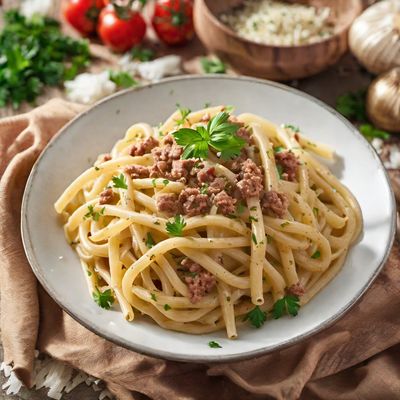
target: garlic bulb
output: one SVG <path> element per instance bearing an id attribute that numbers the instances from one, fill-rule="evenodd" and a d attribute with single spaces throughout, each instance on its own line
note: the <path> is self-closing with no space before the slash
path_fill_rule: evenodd
<path id="1" fill-rule="evenodd" d="M 352 52 L 363 66 L 369 71 L 376 74 L 388 71 L 391 67 L 400 66 L 400 0 L 384 0 L 370 7 L 355 20 L 349 32 L 349 45 Z"/>
<path id="2" fill-rule="evenodd" d="M 368 116 L 372 123 L 379 128 L 393 132 L 400 132 L 400 68 L 397 67 L 381 75 L 373 81 L 368 90 L 367 96 L 366 107 Z"/>

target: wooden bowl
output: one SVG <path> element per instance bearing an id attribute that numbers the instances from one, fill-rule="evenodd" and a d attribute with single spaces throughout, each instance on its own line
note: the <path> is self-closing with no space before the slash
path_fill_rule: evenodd
<path id="1" fill-rule="evenodd" d="M 200 39 L 208 50 L 217 54 L 232 65 L 234 69 L 243 74 L 282 81 L 306 77 L 318 73 L 337 62 L 348 49 L 348 31 L 352 22 L 360 13 L 362 9 L 361 0 L 316 0 L 290 1 L 310 4 L 318 7 L 327 6 L 331 8 L 335 16 L 335 27 L 333 36 L 320 42 L 306 45 L 292 46 L 280 46 L 260 44 L 240 37 L 232 30 L 219 20 L 218 16 L 232 8 L 240 5 L 243 0 L 195 0 L 194 20 L 197 33 Z"/>

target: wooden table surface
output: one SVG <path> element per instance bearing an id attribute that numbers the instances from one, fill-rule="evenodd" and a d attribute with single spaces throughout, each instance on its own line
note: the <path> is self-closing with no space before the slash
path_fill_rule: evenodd
<path id="1" fill-rule="evenodd" d="M 353 58 L 348 54 L 337 64 L 319 75 L 298 81 L 287 82 L 289 85 L 308 93 L 316 97 L 334 107 L 337 96 L 350 91 L 366 88 L 372 77 L 360 68 Z M 68 395 L 64 395 L 63 399 L 68 400 L 93 400 L 98 399 L 99 392 L 94 392 L 92 388 L 88 387 L 84 384 L 81 384 Z M 47 390 L 43 389 L 39 391 L 30 391 L 23 388 L 17 396 L 7 396 L 4 391 L 0 389 L 0 400 L 22 399 L 27 400 L 41 400 L 48 399 L 46 394 Z M 187 58 L 194 57 L 194 56 L 204 54 L 204 50 L 197 41 L 190 45 L 190 48 L 179 49 L 179 52 Z M 54 97 L 63 95 L 63 91 L 59 89 L 51 89 L 38 99 L 37 104 L 43 104 L 49 99 Z M 18 113 L 30 110 L 33 107 L 29 105 L 24 105 L 20 110 L 13 110 L 12 108 L 0 109 L 0 117 L 18 114 Z M 5 0 L 2 4 L 17 5 L 18 1 L 9 1 Z M 1 372 L 0 375 L 0 388 L 6 380 Z M 0 360 L 3 359 L 2 349 L 0 345 Z"/>

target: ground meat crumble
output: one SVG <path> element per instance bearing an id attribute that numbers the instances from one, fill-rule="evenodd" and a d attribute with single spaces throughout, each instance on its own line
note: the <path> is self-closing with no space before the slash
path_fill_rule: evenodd
<path id="1" fill-rule="evenodd" d="M 287 197 L 284 193 L 280 193 L 275 191 L 269 191 L 263 194 L 261 201 L 261 205 L 263 213 L 268 215 L 273 214 L 273 216 L 278 216 L 279 218 L 283 218 L 287 212 L 289 204 L 289 201 Z"/>
<path id="2" fill-rule="evenodd" d="M 132 179 L 139 179 L 148 178 L 150 173 L 149 168 L 144 166 L 138 165 L 133 165 L 125 167 L 124 171 L 130 175 Z"/>
<path id="3" fill-rule="evenodd" d="M 287 290 L 288 294 L 294 295 L 299 297 L 304 295 L 305 293 L 305 289 L 301 283 L 299 281 L 298 283 L 291 285 Z"/>
<path id="4" fill-rule="evenodd" d="M 158 140 L 153 137 L 149 137 L 144 140 L 140 141 L 132 146 L 130 150 L 130 155 L 133 156 L 142 156 L 147 153 L 150 153 L 151 150 L 159 145 L 159 144 Z"/>
<path id="5" fill-rule="evenodd" d="M 238 175 L 238 180 L 237 187 L 238 187 L 243 198 L 247 199 L 251 197 L 259 197 L 263 189 L 263 182 L 261 169 L 250 159 L 248 159 L 241 165 L 241 171 Z"/>
<path id="6" fill-rule="evenodd" d="M 299 163 L 298 159 L 293 152 L 289 151 L 283 151 L 276 154 L 275 153 L 275 157 L 277 164 L 281 166 L 283 170 L 282 178 L 289 181 L 295 181 L 296 179 Z"/>
<path id="7" fill-rule="evenodd" d="M 100 192 L 99 204 L 102 205 L 106 204 L 110 204 L 114 201 L 115 197 L 115 195 L 113 191 L 114 190 L 110 188 L 105 190 L 101 193 Z"/>
<path id="8" fill-rule="evenodd" d="M 173 193 L 169 193 L 167 194 L 160 194 L 156 199 L 156 205 L 159 212 L 163 213 L 167 216 L 170 217 L 175 215 L 179 213 L 180 209 L 177 194 Z"/>
<path id="9" fill-rule="evenodd" d="M 187 187 L 180 193 L 179 198 L 179 202 L 182 208 L 183 214 L 184 214 L 190 217 L 198 215 L 206 214 L 210 209 L 209 198 L 207 194 L 202 194 L 198 188 L 193 188 Z"/>
<path id="10" fill-rule="evenodd" d="M 206 294 L 211 292 L 215 285 L 216 281 L 214 276 L 203 268 L 201 265 L 188 258 L 182 260 L 181 264 L 183 268 L 187 273 L 184 278 L 189 290 L 189 298 L 192 303 L 196 303 L 200 301 Z"/>

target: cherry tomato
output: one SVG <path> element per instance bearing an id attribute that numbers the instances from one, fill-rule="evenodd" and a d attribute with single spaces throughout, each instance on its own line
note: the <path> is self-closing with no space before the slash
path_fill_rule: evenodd
<path id="1" fill-rule="evenodd" d="M 97 31 L 103 43 L 115 51 L 120 52 L 125 52 L 142 41 L 146 31 L 146 24 L 141 14 L 130 9 L 120 7 L 116 8 L 112 5 L 109 5 L 100 13 Z"/>
<path id="2" fill-rule="evenodd" d="M 178 45 L 183 44 L 191 40 L 194 36 L 193 17 L 193 5 L 191 0 L 157 0 L 155 6 L 152 21 L 153 26 L 160 40 L 169 45 Z"/>
<path id="3" fill-rule="evenodd" d="M 101 10 L 104 6 L 104 0 L 69 0 L 64 3 L 63 10 L 64 16 L 67 21 L 79 32 L 84 35 L 88 35 L 95 32 L 98 18 Z"/>

